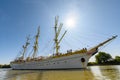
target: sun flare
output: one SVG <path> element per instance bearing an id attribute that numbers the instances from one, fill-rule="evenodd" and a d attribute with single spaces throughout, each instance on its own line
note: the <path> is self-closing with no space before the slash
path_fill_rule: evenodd
<path id="1" fill-rule="evenodd" d="M 71 28 L 75 27 L 76 21 L 75 17 L 70 17 L 66 18 L 65 24 L 67 28 Z"/>

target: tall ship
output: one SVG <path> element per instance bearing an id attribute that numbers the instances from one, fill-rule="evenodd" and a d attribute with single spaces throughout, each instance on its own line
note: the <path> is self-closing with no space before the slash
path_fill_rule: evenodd
<path id="1" fill-rule="evenodd" d="M 117 36 L 112 36 L 112 37 L 102 42 L 95 46 L 90 49 L 85 48 L 78 50 L 73 51 L 71 50 L 67 50 L 66 53 L 62 53 L 58 50 L 60 50 L 60 43 L 61 41 L 64 37 L 67 31 L 65 31 L 61 37 L 62 38 L 58 38 L 60 34 L 62 28 L 62 24 L 60 24 L 59 28 L 58 26 L 58 17 L 55 17 L 55 27 L 54 25 L 55 36 L 54 40 L 55 44 L 54 49 L 55 47 L 55 53 L 52 55 L 48 57 L 41 56 L 39 57 L 37 56 L 38 48 L 39 47 L 38 44 L 40 32 L 40 27 L 38 27 L 37 35 L 35 37 L 35 41 L 34 43 L 32 56 L 25 57 L 27 49 L 30 43 L 29 40 L 30 40 L 28 36 L 25 44 L 24 46 L 23 44 L 23 52 L 22 50 L 21 55 L 14 60 L 10 62 L 10 64 L 13 70 L 14 69 L 26 69 L 24 70 L 29 69 L 73 69 L 86 68 L 88 63 L 89 59 L 98 52 L 100 47 L 116 38 L 118 36 L 116 35 Z"/>

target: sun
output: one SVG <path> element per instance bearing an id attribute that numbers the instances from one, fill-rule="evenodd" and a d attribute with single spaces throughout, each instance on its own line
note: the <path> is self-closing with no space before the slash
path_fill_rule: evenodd
<path id="1" fill-rule="evenodd" d="M 71 28 L 75 27 L 76 22 L 75 17 L 70 17 L 66 18 L 65 24 L 67 28 Z"/>

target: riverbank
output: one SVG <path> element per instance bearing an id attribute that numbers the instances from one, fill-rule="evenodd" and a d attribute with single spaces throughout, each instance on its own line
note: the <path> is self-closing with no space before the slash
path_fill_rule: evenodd
<path id="1" fill-rule="evenodd" d="M 108 62 L 99 64 L 95 62 L 90 62 L 89 61 L 88 66 L 97 66 L 110 65 L 120 65 L 120 62 Z"/>
<path id="2" fill-rule="evenodd" d="M 9 64 L 7 64 L 1 65 L 0 63 L 0 68 L 11 68 Z"/>

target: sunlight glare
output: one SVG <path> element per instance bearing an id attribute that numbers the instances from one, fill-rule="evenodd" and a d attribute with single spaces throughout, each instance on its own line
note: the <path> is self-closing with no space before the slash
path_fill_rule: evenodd
<path id="1" fill-rule="evenodd" d="M 65 24 L 66 28 L 74 28 L 76 24 L 76 20 L 75 16 L 70 16 L 66 18 Z"/>

